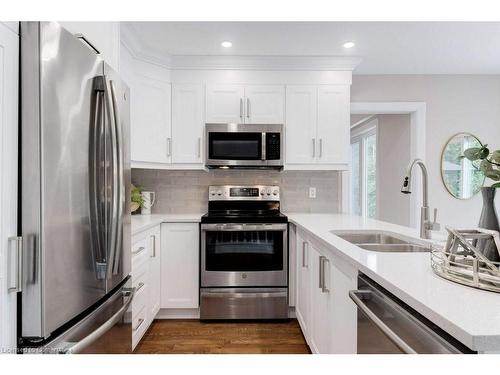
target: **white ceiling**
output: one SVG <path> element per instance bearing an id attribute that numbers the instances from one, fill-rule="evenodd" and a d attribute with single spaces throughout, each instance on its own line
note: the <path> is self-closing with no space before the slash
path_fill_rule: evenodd
<path id="1" fill-rule="evenodd" d="M 491 23 L 457 22 L 253 22 L 124 22 L 123 27 L 134 34 L 138 43 L 146 50 L 158 56 L 209 55 L 274 56 L 354 56 L 361 57 L 362 61 L 356 69 L 354 74 L 500 74 L 500 22 Z M 348 51 L 341 46 L 345 41 L 354 41 L 357 45 Z M 220 43 L 225 40 L 233 42 L 233 47 L 228 49 L 221 47 Z"/>

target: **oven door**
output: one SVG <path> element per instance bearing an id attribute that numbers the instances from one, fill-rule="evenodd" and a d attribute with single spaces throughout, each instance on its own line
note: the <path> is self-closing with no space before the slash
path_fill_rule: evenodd
<path id="1" fill-rule="evenodd" d="M 201 224 L 201 287 L 228 287 L 287 286 L 288 277 L 287 272 L 288 253 L 287 230 L 288 224 Z"/>
<path id="2" fill-rule="evenodd" d="M 206 161 L 206 165 L 210 167 L 231 166 L 229 167 L 246 166 L 266 166 L 267 162 L 262 149 L 265 148 L 265 133 L 255 131 L 251 132 L 245 131 L 232 132 L 222 131 L 209 131 L 207 134 L 207 145 L 206 149 L 207 153 Z"/>

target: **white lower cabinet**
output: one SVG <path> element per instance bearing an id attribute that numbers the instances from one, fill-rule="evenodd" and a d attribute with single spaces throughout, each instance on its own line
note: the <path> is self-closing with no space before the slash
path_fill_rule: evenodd
<path id="1" fill-rule="evenodd" d="M 199 307 L 199 223 L 165 223 L 161 225 L 162 250 L 161 259 L 161 308 L 187 309 Z"/>
<path id="2" fill-rule="evenodd" d="M 161 241 L 160 236 L 160 225 L 153 228 L 134 235 L 132 239 L 132 286 L 136 288 L 136 292 L 132 304 L 132 349 L 134 349 L 141 339 L 154 319 L 160 308 L 161 255 L 160 248 Z"/>
<path id="3" fill-rule="evenodd" d="M 160 226 L 158 226 L 149 232 L 150 248 L 149 273 L 149 316 L 151 322 L 160 310 L 161 298 L 161 234 Z"/>
<path id="4" fill-rule="evenodd" d="M 323 246 L 298 229 L 297 234 L 297 282 L 296 315 L 305 337 L 313 353 L 323 354 L 356 353 L 357 333 L 357 312 L 354 304 L 349 298 L 348 294 L 349 290 L 355 289 L 357 284 L 357 271 L 353 266 L 332 255 L 330 251 L 321 247 Z"/>

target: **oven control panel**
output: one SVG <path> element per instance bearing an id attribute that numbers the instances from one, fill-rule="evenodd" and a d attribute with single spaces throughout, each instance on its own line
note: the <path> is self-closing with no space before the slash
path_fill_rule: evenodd
<path id="1" fill-rule="evenodd" d="M 209 186 L 209 201 L 220 200 L 253 200 L 276 201 L 280 201 L 280 191 L 279 186 L 256 185 L 254 186 L 239 186 L 226 185 L 222 186 Z"/>

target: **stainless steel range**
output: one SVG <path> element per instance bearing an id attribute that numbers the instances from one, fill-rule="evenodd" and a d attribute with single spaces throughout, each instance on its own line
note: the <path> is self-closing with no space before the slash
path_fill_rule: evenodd
<path id="1" fill-rule="evenodd" d="M 201 277 L 200 298 L 200 319 L 288 319 L 288 218 L 280 212 L 280 191 L 278 186 L 260 186 L 209 186 L 209 194 L 208 213 L 201 218 L 201 252 L 200 273 Z"/>

